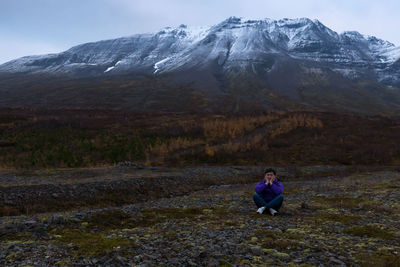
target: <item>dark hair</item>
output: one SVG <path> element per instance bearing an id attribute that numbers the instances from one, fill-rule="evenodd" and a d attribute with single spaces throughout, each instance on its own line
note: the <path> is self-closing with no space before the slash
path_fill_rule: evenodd
<path id="1" fill-rule="evenodd" d="M 268 173 L 269 172 L 273 172 L 274 175 L 276 175 L 276 171 L 272 168 L 266 168 L 264 172 L 264 174 Z"/>

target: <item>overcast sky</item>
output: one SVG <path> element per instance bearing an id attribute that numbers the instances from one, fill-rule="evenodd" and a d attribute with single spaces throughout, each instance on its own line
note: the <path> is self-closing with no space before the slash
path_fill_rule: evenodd
<path id="1" fill-rule="evenodd" d="M 195 26 L 206 26 L 218 23 L 231 16 L 243 17 L 251 19 L 258 19 L 269 18 L 273 19 L 306 17 L 319 20 L 328 27 L 339 33 L 348 30 L 356 30 L 363 34 L 372 35 L 400 46 L 400 0 L 379 0 L 374 1 L 356 0 L 225 0 L 0 0 L 0 64 L 22 56 L 60 52 L 82 43 L 132 35 L 136 33 L 155 32 L 167 26 L 175 27 L 184 24 Z"/>

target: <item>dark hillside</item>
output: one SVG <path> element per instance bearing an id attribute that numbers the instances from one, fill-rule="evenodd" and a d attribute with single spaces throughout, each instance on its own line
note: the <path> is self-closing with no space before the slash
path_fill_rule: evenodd
<path id="1" fill-rule="evenodd" d="M 144 165 L 160 165 L 175 166 L 205 164 L 219 164 L 262 165 L 266 163 L 277 165 L 295 164 L 300 165 L 331 164 L 396 165 L 400 164 L 400 149 L 398 140 L 400 135 L 400 122 L 398 118 L 390 117 L 353 115 L 329 112 L 309 111 L 287 111 L 237 115 L 223 115 L 179 113 L 150 113 L 96 109 L 2 109 L 0 113 L 0 167 L 14 169 L 33 168 L 88 167 L 115 165 L 120 162 L 129 161 Z"/>

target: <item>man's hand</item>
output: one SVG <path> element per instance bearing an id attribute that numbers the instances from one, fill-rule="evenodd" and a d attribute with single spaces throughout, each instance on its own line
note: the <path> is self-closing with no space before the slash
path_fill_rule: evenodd
<path id="1" fill-rule="evenodd" d="M 272 185 L 275 179 L 275 177 L 271 178 L 269 182 L 270 184 L 271 185 Z"/>

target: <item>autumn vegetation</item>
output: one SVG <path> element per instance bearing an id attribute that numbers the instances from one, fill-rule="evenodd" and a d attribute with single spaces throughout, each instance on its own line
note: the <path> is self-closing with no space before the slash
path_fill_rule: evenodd
<path id="1" fill-rule="evenodd" d="M 279 165 L 341 164 L 380 165 L 398 165 L 400 161 L 400 147 L 398 140 L 400 133 L 400 119 L 391 117 L 367 116 L 308 110 L 286 111 L 275 111 L 253 114 L 235 114 L 143 113 L 118 110 L 79 109 L 59 110 L 26 109 L 0 109 L 0 168 L 16 169 L 33 168 L 61 168 L 107 166 L 126 161 L 147 165 L 164 165 L 173 166 L 206 164 Z"/>

